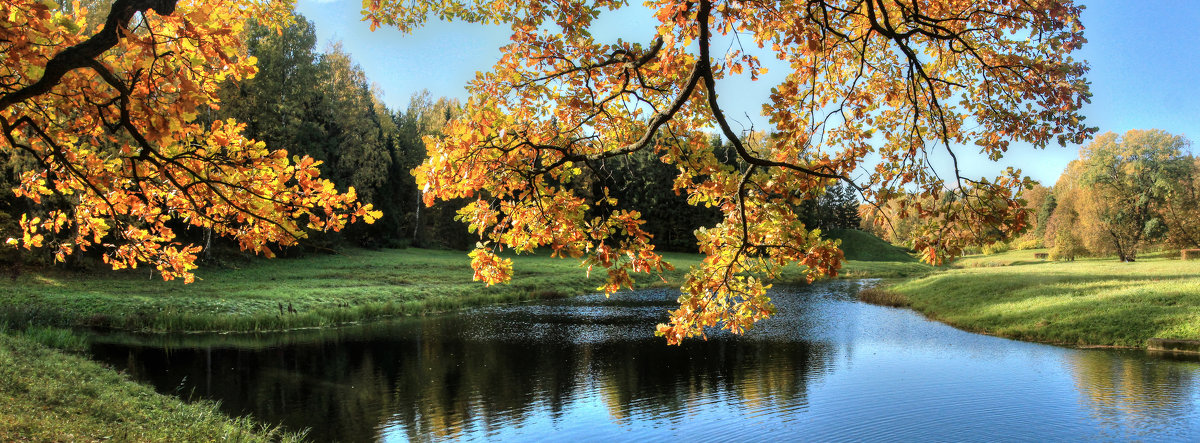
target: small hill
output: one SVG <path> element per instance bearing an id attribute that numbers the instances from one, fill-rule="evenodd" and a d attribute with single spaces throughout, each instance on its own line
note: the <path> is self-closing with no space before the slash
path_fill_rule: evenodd
<path id="1" fill-rule="evenodd" d="M 847 260 L 866 261 L 913 262 L 919 261 L 903 248 L 895 246 L 867 232 L 853 229 L 834 229 L 824 233 L 826 238 L 842 240 L 841 248 Z"/>

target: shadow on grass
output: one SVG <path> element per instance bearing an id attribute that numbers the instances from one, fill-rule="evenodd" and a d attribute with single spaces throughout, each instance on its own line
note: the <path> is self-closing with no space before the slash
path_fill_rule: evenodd
<path id="1" fill-rule="evenodd" d="M 1020 339 L 1062 344 L 1143 347 L 1147 339 L 1155 337 L 1196 338 L 1200 335 L 1200 275 L 1183 273 L 1154 273 L 1143 275 L 1090 275 L 1076 271 L 1025 273 L 981 269 L 955 271 L 904 283 L 893 288 L 911 298 L 913 308 L 933 318 L 964 329 Z"/>

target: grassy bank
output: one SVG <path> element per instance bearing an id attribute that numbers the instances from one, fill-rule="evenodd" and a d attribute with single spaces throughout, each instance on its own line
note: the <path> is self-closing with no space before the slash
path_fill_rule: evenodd
<path id="1" fill-rule="evenodd" d="M 1200 339 L 1200 261 L 1183 261 L 1160 257 L 1144 259 L 1133 263 L 1121 263 L 1113 259 L 1082 259 L 1072 262 L 1052 262 L 1035 259 L 1033 254 L 1040 251 L 1014 251 L 1001 254 L 961 259 L 954 264 L 960 267 L 895 285 L 888 289 L 905 297 L 912 308 L 932 318 L 966 330 L 1025 340 L 1068 345 L 1143 347 L 1149 338 Z"/>
<path id="2" fill-rule="evenodd" d="M 255 424 L 250 418 L 232 419 L 218 411 L 212 402 L 185 403 L 176 398 L 157 394 L 152 388 L 132 382 L 125 376 L 84 358 L 48 348 L 23 338 L 0 333 L 0 441 L 286 441 L 300 440 L 299 435 L 281 433 L 278 429 Z"/>
<path id="3" fill-rule="evenodd" d="M 486 287 L 473 280 L 465 252 L 408 249 L 374 251 L 353 249 L 337 255 L 323 255 L 294 259 L 256 260 L 238 268 L 201 268 L 198 282 L 186 285 L 178 281 L 164 282 L 144 269 L 125 272 L 100 271 L 92 273 L 59 272 L 52 270 L 25 273 L 16 280 L 0 279 L 0 321 L 16 326 L 32 325 L 66 327 L 86 326 L 143 331 L 262 331 L 327 326 L 384 317 L 446 311 L 472 306 L 567 296 L 592 292 L 603 282 L 604 272 L 593 272 L 589 278 L 576 260 L 553 259 L 543 254 L 516 258 L 512 283 Z M 843 271 L 843 277 L 904 277 L 927 273 L 931 268 L 921 263 L 850 260 Z M 678 286 L 690 266 L 699 263 L 700 256 L 693 254 L 665 254 L 677 269 L 662 276 L 643 276 L 638 279 L 639 287 Z M 799 272 L 785 275 L 784 282 L 799 280 Z M 869 255 L 850 257 L 872 259 Z"/>
<path id="4" fill-rule="evenodd" d="M 164 282 L 147 271 L 77 273 L 48 270 L 23 274 L 15 281 L 0 281 L 0 320 L 13 325 L 85 326 L 154 331 L 259 331 L 324 326 L 381 317 L 452 310 L 469 306 L 565 296 L 593 291 L 603 280 L 600 272 L 587 277 L 576 261 L 552 259 L 544 256 L 521 257 L 516 261 L 513 283 L 486 287 L 472 280 L 472 273 L 464 252 L 408 249 L 379 251 L 349 250 L 339 255 L 323 255 L 294 259 L 256 260 L 238 268 L 201 268 L 196 283 Z M 668 274 L 667 279 L 678 280 L 698 256 L 683 254 L 670 257 L 682 269 Z M 662 282 L 646 276 L 642 283 Z"/>

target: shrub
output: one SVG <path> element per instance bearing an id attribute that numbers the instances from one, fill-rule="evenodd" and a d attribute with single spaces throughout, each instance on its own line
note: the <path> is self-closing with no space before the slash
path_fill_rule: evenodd
<path id="1" fill-rule="evenodd" d="M 1050 253 L 1053 260 L 1064 260 L 1073 261 L 1076 256 L 1082 255 L 1087 252 L 1080 240 L 1071 230 L 1068 226 L 1060 226 L 1056 232 L 1054 246 Z"/>
<path id="2" fill-rule="evenodd" d="M 998 253 L 1002 253 L 1008 251 L 1010 248 L 1008 244 L 1002 241 L 1000 242 L 996 242 L 982 247 L 982 253 L 985 255 L 990 255 Z"/>
<path id="3" fill-rule="evenodd" d="M 1040 260 L 1044 260 L 1048 259 L 1049 255 L 1048 253 L 1035 253 L 1033 258 Z"/>
<path id="4" fill-rule="evenodd" d="M 1182 249 L 1181 252 L 1181 260 L 1193 260 L 1200 259 L 1200 249 Z"/>
<path id="5" fill-rule="evenodd" d="M 1019 250 L 1039 249 L 1043 247 L 1042 239 L 1038 237 L 1026 237 L 1014 241 L 1012 245 L 1012 249 Z"/>

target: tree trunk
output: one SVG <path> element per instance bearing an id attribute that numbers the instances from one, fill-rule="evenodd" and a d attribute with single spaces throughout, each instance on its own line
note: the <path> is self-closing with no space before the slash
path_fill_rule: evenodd
<path id="1" fill-rule="evenodd" d="M 422 247 L 419 236 L 421 224 L 421 206 L 423 205 L 422 192 L 419 188 L 417 191 L 416 208 L 413 223 L 414 223 L 413 232 L 412 245 L 415 247 Z"/>

